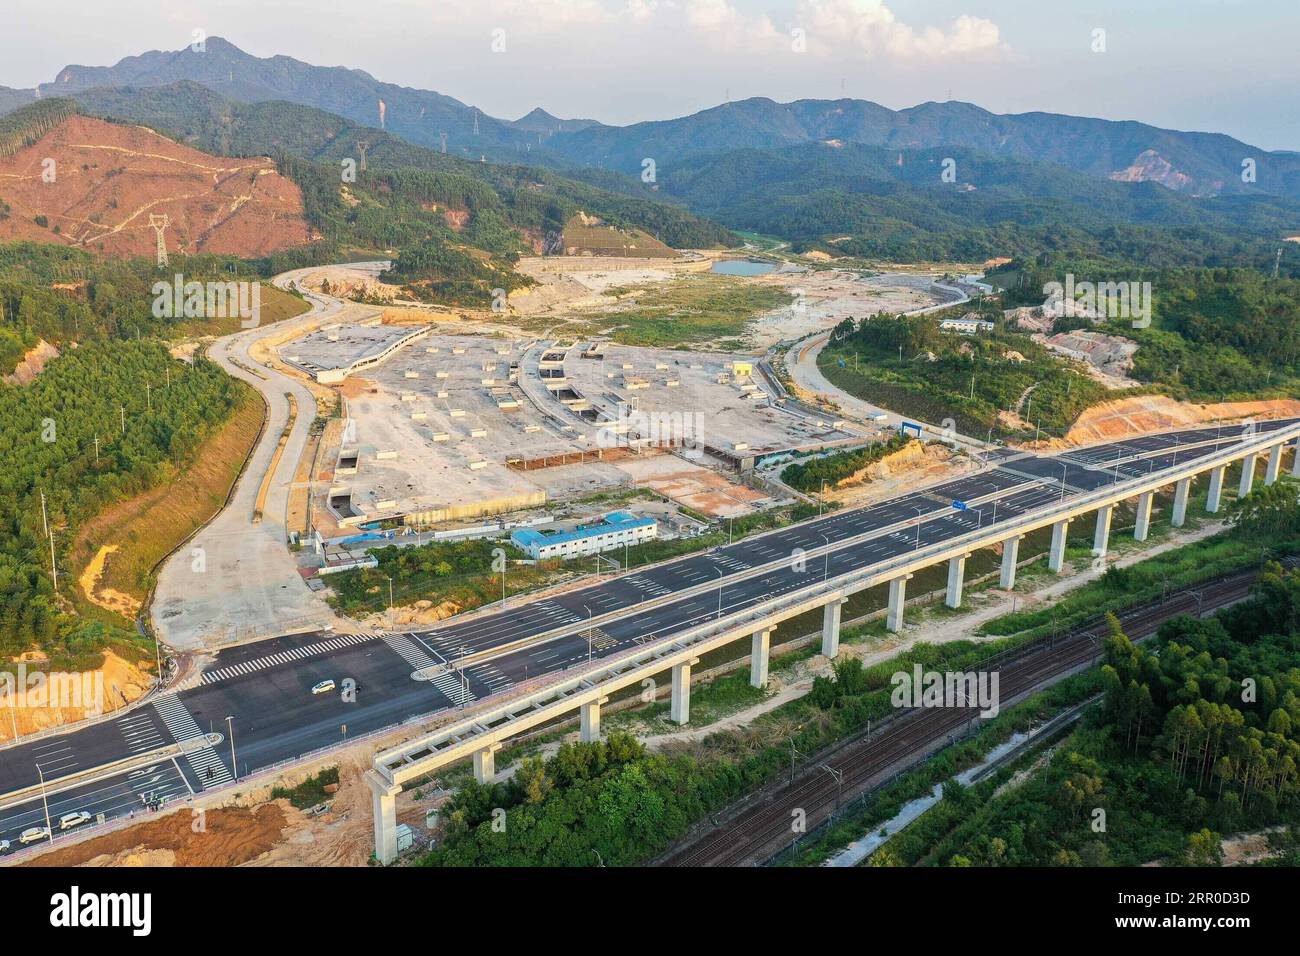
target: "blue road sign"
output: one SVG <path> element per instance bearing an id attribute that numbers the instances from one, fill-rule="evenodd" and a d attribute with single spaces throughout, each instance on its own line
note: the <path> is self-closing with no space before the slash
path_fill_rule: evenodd
<path id="1" fill-rule="evenodd" d="M 967 503 L 963 501 L 954 499 L 952 502 L 952 507 L 956 510 L 963 511 L 968 509 Z"/>

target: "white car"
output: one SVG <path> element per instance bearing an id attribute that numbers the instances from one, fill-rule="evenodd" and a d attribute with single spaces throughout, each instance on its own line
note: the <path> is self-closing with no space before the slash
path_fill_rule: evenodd
<path id="1" fill-rule="evenodd" d="M 5 839 L 0 839 L 0 854 L 6 853 L 10 850 L 11 846 L 11 842 Z"/>
<path id="2" fill-rule="evenodd" d="M 50 833 L 49 828 L 37 826 L 39 827 L 31 827 L 23 831 L 19 836 L 20 843 L 26 845 L 49 837 Z"/>
<path id="3" fill-rule="evenodd" d="M 60 830 L 67 830 L 83 824 L 90 821 L 91 815 L 85 811 L 76 811 L 65 814 L 60 818 L 59 825 Z"/>
<path id="4" fill-rule="evenodd" d="M 311 690 L 312 694 L 316 695 L 329 692 L 334 690 L 336 686 L 334 680 L 327 679 L 314 684 Z"/>

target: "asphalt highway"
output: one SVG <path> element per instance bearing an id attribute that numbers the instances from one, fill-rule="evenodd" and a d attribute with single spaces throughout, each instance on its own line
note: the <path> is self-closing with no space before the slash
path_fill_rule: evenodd
<path id="1" fill-rule="evenodd" d="M 511 602 L 505 609 L 469 615 L 420 632 L 348 635 L 312 631 L 220 651 L 211 665 L 148 704 L 82 729 L 0 749 L 0 796 L 81 773 L 88 777 L 47 789 L 51 819 L 75 809 L 111 818 L 148 811 L 145 803 L 227 786 L 240 777 L 418 716 L 464 706 L 543 674 L 556 673 L 687 629 L 715 617 L 808 585 L 812 575 L 834 576 L 862 569 L 976 529 L 993 526 L 1110 484 L 1183 464 L 1241 441 L 1241 429 L 1228 425 L 1149 435 L 1048 456 L 1001 449 L 990 453 L 985 469 L 864 508 L 841 511 L 542 600 Z M 44 803 L 30 793 L 20 801 L 0 799 L 0 837 L 16 844 L 18 832 L 44 822 Z M 96 768 L 180 742 L 186 752 L 159 760 L 141 777 Z M 478 663 L 471 658 L 520 641 L 523 645 Z M 330 693 L 312 694 L 313 685 L 329 678 L 338 686 Z M 1293 423 L 1288 420 L 1256 424 L 1261 433 Z M 462 671 L 456 664 L 461 656 L 472 656 Z M 799 552 L 826 551 L 796 561 Z M 589 619 L 603 615 L 604 624 L 587 625 Z"/>

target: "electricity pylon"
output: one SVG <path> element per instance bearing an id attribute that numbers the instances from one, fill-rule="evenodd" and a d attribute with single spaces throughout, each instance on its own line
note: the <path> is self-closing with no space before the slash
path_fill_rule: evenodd
<path id="1" fill-rule="evenodd" d="M 165 229 L 170 225 L 169 216 L 165 214 L 149 214 L 149 225 L 155 230 L 157 241 L 157 267 L 162 268 L 168 266 L 168 256 L 164 236 Z"/>

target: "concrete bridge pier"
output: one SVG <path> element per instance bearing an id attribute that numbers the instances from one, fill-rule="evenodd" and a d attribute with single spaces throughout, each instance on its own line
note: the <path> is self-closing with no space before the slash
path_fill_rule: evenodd
<path id="1" fill-rule="evenodd" d="M 1294 456 L 1291 473 L 1295 477 L 1300 477 L 1300 439 L 1298 439 L 1294 447 Z"/>
<path id="2" fill-rule="evenodd" d="M 845 599 L 839 598 L 825 604 L 822 636 L 821 655 L 834 660 L 838 653 L 840 637 L 842 607 L 846 603 Z"/>
<path id="3" fill-rule="evenodd" d="M 1281 469 L 1282 456 L 1284 449 L 1284 444 L 1280 443 L 1271 448 L 1267 464 L 1264 482 L 1266 486 L 1274 484 L 1277 480 Z"/>
<path id="4" fill-rule="evenodd" d="M 672 688 L 670 710 L 670 719 L 675 723 L 683 725 L 689 722 L 691 683 L 691 667 L 699 662 L 698 657 L 672 666 Z"/>
<path id="5" fill-rule="evenodd" d="M 1184 478 L 1176 483 L 1171 522 L 1172 527 L 1182 527 L 1185 523 L 1187 506 L 1190 492 L 1191 478 Z"/>
<path id="6" fill-rule="evenodd" d="M 600 711 L 601 705 L 608 702 L 608 697 L 601 697 L 596 700 L 585 703 L 580 707 L 580 738 L 582 742 L 597 742 L 600 738 Z"/>
<path id="7" fill-rule="evenodd" d="M 393 862 L 397 855 L 395 804 L 396 796 L 402 791 L 400 786 L 390 784 L 374 770 L 369 770 L 363 776 L 372 791 L 372 803 L 376 859 L 384 865 Z"/>
<path id="8" fill-rule="evenodd" d="M 751 675 L 750 682 L 752 687 L 761 688 L 766 686 L 768 679 L 771 628 L 765 628 L 754 633 L 752 637 L 751 650 Z"/>
<path id="9" fill-rule="evenodd" d="M 500 743 L 494 743 L 474 752 L 473 759 L 474 776 L 477 782 L 481 784 L 489 783 L 495 776 L 495 752 L 502 748 Z"/>
<path id="10" fill-rule="evenodd" d="M 1049 555 L 1049 570 L 1055 573 L 1060 573 L 1063 569 L 1066 544 L 1070 519 L 1064 519 L 1053 524 L 1051 544 Z"/>
<path id="11" fill-rule="evenodd" d="M 904 607 L 906 599 L 906 581 L 912 577 L 911 573 L 892 579 L 889 583 L 889 593 L 886 625 L 888 630 L 896 633 L 902 630 Z"/>
<path id="12" fill-rule="evenodd" d="M 949 562 L 945 603 L 949 608 L 956 609 L 961 608 L 965 566 L 969 554 L 953 556 Z"/>
<path id="13" fill-rule="evenodd" d="M 1015 585 L 1020 541 L 1024 538 L 1024 535 L 1016 535 L 1003 542 L 1003 550 L 1000 577 L 1000 588 L 1004 590 L 1011 590 Z"/>
<path id="14" fill-rule="evenodd" d="M 1210 479 L 1207 497 L 1206 512 L 1213 514 L 1220 510 L 1226 465 L 1220 465 L 1210 469 Z"/>
<path id="15" fill-rule="evenodd" d="M 1135 541 L 1144 541 L 1149 537 L 1150 524 L 1154 495 L 1153 490 L 1141 494 L 1138 498 L 1134 535 Z"/>
<path id="16" fill-rule="evenodd" d="M 1251 493 L 1253 486 L 1255 467 L 1257 459 L 1257 453 L 1251 452 L 1242 459 L 1242 472 L 1238 492 L 1238 498 L 1244 498 Z"/>
<path id="17" fill-rule="evenodd" d="M 1107 554 L 1109 538 L 1113 515 L 1114 504 L 1100 506 L 1097 512 L 1094 538 L 1093 553 L 1094 557 L 1103 557 Z"/>

